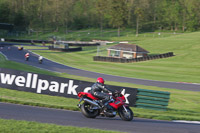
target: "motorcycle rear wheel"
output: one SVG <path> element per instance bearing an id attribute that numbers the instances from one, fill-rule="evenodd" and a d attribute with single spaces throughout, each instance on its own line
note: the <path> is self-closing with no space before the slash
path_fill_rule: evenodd
<path id="1" fill-rule="evenodd" d="M 133 114 L 132 110 L 128 107 L 126 107 L 127 113 L 123 107 L 122 106 L 119 110 L 119 112 L 118 112 L 121 119 L 125 121 L 131 121 L 133 118 Z"/>
<path id="2" fill-rule="evenodd" d="M 90 118 L 94 118 L 99 115 L 99 110 L 94 109 L 90 109 L 92 108 L 92 105 L 86 102 L 84 102 L 81 106 L 81 111 L 85 117 Z"/>

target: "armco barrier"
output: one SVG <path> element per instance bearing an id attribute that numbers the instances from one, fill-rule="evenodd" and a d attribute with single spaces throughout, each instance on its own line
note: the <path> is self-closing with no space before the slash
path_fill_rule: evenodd
<path id="1" fill-rule="evenodd" d="M 52 50 L 66 52 L 71 52 L 82 51 L 82 47 L 74 48 L 62 49 L 64 48 L 55 48 L 51 46 L 49 46 L 49 50 Z"/>
<path id="2" fill-rule="evenodd" d="M 90 42 L 76 41 L 61 41 L 64 43 L 69 45 L 70 46 L 77 46 L 81 47 L 86 46 L 97 46 L 101 44 L 97 42 Z M 19 42 L 24 43 L 45 43 L 54 44 L 54 42 L 53 41 L 41 40 L 29 40 L 15 39 L 5 39 L 5 41 L 10 42 L 16 42 L 21 43 Z"/>
<path id="3" fill-rule="evenodd" d="M 137 89 L 137 94 L 135 107 L 138 108 L 143 108 L 157 110 L 167 110 L 168 103 L 170 98 L 170 93 L 168 92 L 159 91 L 143 89 Z"/>

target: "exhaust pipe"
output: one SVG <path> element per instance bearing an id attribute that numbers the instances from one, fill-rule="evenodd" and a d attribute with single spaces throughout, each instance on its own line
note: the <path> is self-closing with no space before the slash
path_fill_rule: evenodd
<path id="1" fill-rule="evenodd" d="M 83 101 L 87 102 L 93 105 L 93 106 L 97 106 L 99 108 L 101 107 L 95 102 L 86 98 L 84 98 Z"/>

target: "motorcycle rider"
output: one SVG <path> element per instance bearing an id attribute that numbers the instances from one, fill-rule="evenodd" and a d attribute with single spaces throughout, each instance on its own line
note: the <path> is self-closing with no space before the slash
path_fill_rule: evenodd
<path id="1" fill-rule="evenodd" d="M 31 54 L 27 53 L 25 55 L 25 60 L 28 61 L 30 55 Z"/>
<path id="2" fill-rule="evenodd" d="M 38 58 L 39 63 L 41 64 L 43 60 L 43 58 L 44 57 L 40 56 Z"/>
<path id="3" fill-rule="evenodd" d="M 96 97 L 102 100 L 101 106 L 105 106 L 107 105 L 109 100 L 110 100 L 110 96 L 111 97 L 108 93 L 114 93 L 114 91 L 108 88 L 104 85 L 104 79 L 102 77 L 98 77 L 100 78 L 97 78 L 97 82 L 92 85 L 91 90 L 91 94 Z M 104 93 L 105 92 L 107 93 Z"/>

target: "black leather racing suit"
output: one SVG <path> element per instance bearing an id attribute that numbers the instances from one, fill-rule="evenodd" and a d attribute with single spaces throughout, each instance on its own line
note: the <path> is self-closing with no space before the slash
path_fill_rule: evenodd
<path id="1" fill-rule="evenodd" d="M 91 90 L 91 94 L 96 97 L 102 100 L 103 105 L 104 104 L 108 101 L 109 101 L 110 97 L 110 96 L 111 95 L 107 94 L 108 93 L 114 93 L 114 91 L 106 87 L 102 84 L 98 82 L 96 82 L 96 83 L 92 85 Z M 104 93 L 105 91 L 106 93 Z"/>

